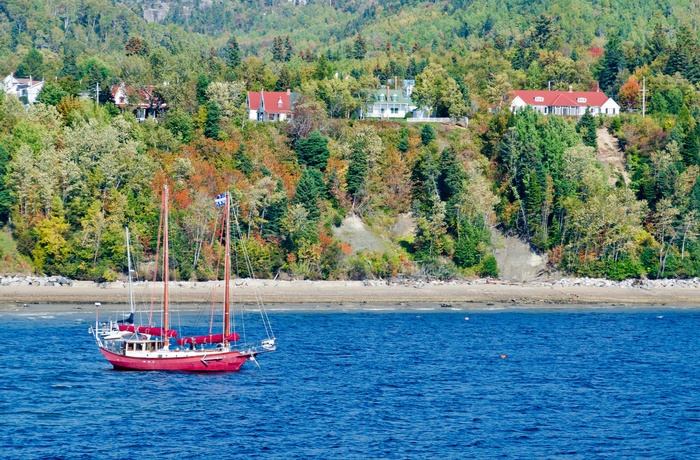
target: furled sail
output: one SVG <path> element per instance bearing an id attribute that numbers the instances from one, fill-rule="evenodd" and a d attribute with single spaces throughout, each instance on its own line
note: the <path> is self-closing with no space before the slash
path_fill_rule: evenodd
<path id="1" fill-rule="evenodd" d="M 119 331 L 134 332 L 151 335 L 164 336 L 163 329 L 158 327 L 140 326 L 129 325 L 121 324 L 119 327 Z M 167 330 L 167 337 L 177 337 L 178 335 L 177 330 Z"/>
<path id="2" fill-rule="evenodd" d="M 207 335 L 191 337 L 184 337 L 177 340 L 177 345 L 196 344 L 219 343 L 223 342 L 223 334 L 210 334 L 212 335 Z M 237 342 L 240 338 L 238 333 L 234 332 L 226 336 L 226 340 L 230 342 Z"/>

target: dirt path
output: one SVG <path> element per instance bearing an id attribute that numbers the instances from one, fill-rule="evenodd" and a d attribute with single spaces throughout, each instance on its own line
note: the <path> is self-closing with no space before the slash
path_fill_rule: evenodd
<path id="1" fill-rule="evenodd" d="M 596 153 L 597 160 L 602 164 L 606 166 L 610 169 L 609 185 L 615 185 L 619 174 L 628 186 L 631 180 L 626 168 L 626 160 L 624 154 L 620 149 L 618 139 L 609 133 L 605 127 L 597 129 L 597 135 L 598 149 Z"/>

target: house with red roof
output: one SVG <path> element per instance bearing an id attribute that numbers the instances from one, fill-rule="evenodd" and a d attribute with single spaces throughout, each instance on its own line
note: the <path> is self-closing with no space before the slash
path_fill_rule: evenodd
<path id="1" fill-rule="evenodd" d="M 33 79 L 31 75 L 27 78 L 23 78 L 15 77 L 12 73 L 4 78 L 2 82 L 4 93 L 9 95 L 11 94 L 28 104 L 34 104 L 38 96 L 44 85 L 44 80 L 39 80 Z M 25 97 L 27 101 L 23 101 Z"/>
<path id="2" fill-rule="evenodd" d="M 510 108 L 513 113 L 524 107 L 530 106 L 540 113 L 547 114 L 575 116 L 582 116 L 588 108 L 591 114 L 612 116 L 620 114 L 620 106 L 611 98 L 599 91 L 591 91 L 587 92 L 573 91 L 570 86 L 568 91 L 530 90 L 514 90 L 514 97 L 510 103 Z"/>
<path id="3" fill-rule="evenodd" d="M 157 93 L 154 86 L 143 86 L 135 87 L 122 84 L 112 86 L 110 90 L 114 104 L 123 111 L 131 109 L 139 122 L 143 122 L 148 118 L 152 118 L 155 122 L 166 111 L 167 105 Z"/>
<path id="4" fill-rule="evenodd" d="M 246 100 L 249 110 L 249 119 L 256 121 L 269 121 L 271 122 L 288 120 L 291 116 L 291 110 L 294 104 L 299 98 L 299 93 L 289 91 L 283 92 L 269 92 L 262 90 L 259 92 L 248 91 Z"/>

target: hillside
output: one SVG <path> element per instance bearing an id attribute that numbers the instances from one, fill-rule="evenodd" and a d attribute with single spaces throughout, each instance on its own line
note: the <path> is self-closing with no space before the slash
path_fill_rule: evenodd
<path id="1" fill-rule="evenodd" d="M 0 219 L 11 238 L 2 245 L 6 266 L 85 279 L 110 280 L 123 274 L 123 226 L 133 228 L 137 254 L 145 264 L 153 259 L 158 199 L 163 182 L 172 186 L 177 279 L 211 279 L 217 276 L 216 214 L 208 199 L 226 189 L 232 193 L 242 225 L 236 256 L 243 257 L 243 246 L 252 254 L 256 276 L 334 279 L 412 275 L 444 278 L 482 276 L 531 277 L 542 269 L 618 279 L 629 277 L 691 277 L 700 275 L 700 106 L 700 42 L 695 24 L 699 8 L 689 2 L 674 0 L 661 4 L 621 0 L 556 2 L 416 1 L 287 2 L 283 1 L 92 1 L 62 2 L 8 0 L 0 4 L 0 72 L 45 83 L 33 106 L 28 95 L 6 96 L 0 103 Z M 599 91 L 618 100 L 623 113 L 612 117 L 557 117 L 526 110 L 514 115 L 505 109 L 515 89 Z M 469 124 L 410 123 L 395 106 L 392 120 L 360 120 L 387 89 L 399 92 L 404 84 L 412 88 L 411 101 L 424 112 L 441 118 L 469 118 Z M 289 123 L 257 123 L 249 118 L 247 91 L 295 95 Z M 522 244 L 522 259 L 540 258 L 524 276 L 500 253 L 493 229 Z M 111 91 L 121 83 L 130 100 L 117 101 Z"/>

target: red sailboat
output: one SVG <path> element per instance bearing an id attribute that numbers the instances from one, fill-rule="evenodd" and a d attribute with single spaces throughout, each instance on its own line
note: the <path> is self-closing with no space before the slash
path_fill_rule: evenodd
<path id="1" fill-rule="evenodd" d="M 162 199 L 163 231 L 163 281 L 164 289 L 162 327 L 140 326 L 129 324 L 119 324 L 119 330 L 122 334 L 119 339 L 106 340 L 98 320 L 91 331 L 101 352 L 116 369 L 203 372 L 237 371 L 248 360 L 254 360 L 258 354 L 274 351 L 276 347 L 276 341 L 266 314 L 261 310 L 261 316 L 267 336 L 264 340 L 253 343 L 241 343 L 239 334 L 231 331 L 230 309 L 230 197 L 228 193 L 216 197 L 217 206 L 225 205 L 225 290 L 223 328 L 221 333 L 175 339 L 176 345 L 170 342 L 178 336 L 176 331 L 169 329 L 168 260 L 168 189 L 166 184 Z"/>

